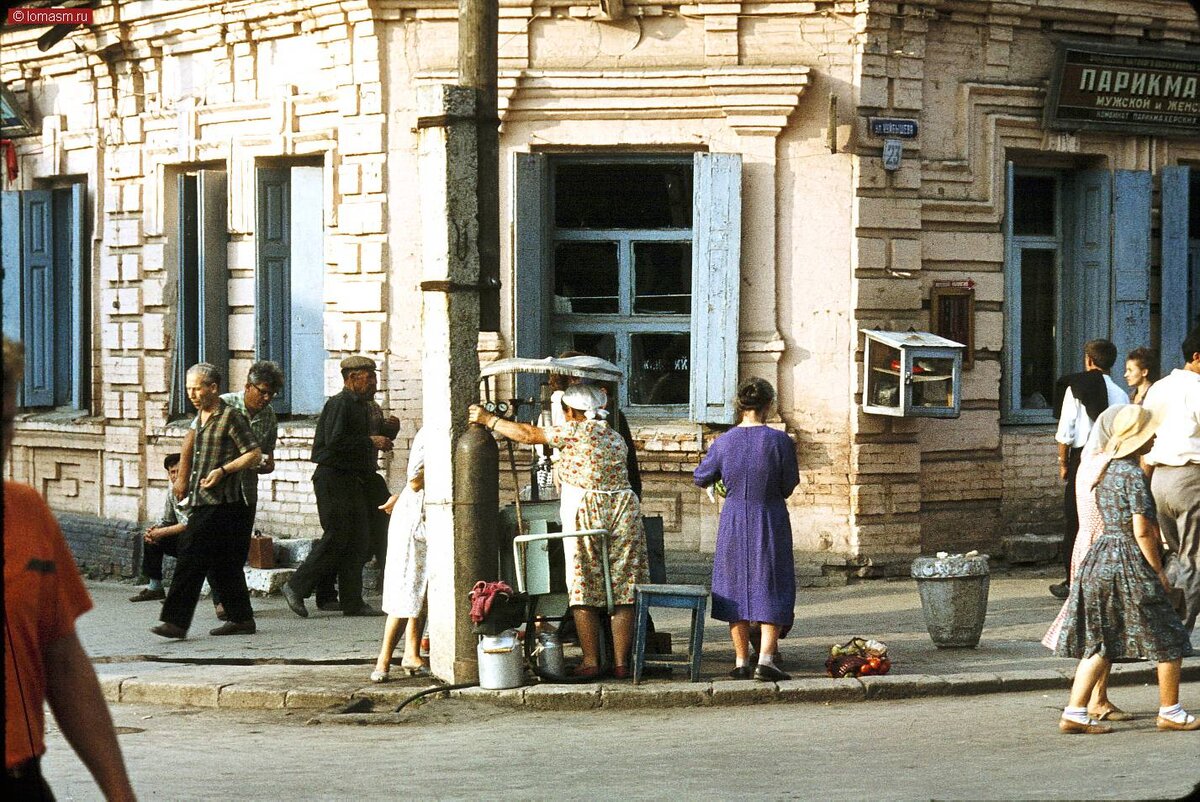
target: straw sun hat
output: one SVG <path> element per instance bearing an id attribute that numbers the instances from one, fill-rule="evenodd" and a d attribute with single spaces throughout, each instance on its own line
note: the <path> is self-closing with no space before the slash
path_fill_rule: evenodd
<path id="1" fill-rule="evenodd" d="M 1150 410 L 1138 405 L 1129 404 L 1118 407 L 1112 419 L 1111 433 L 1103 450 L 1111 459 L 1119 459 L 1134 453 L 1153 437 L 1161 422 L 1161 417 Z"/>

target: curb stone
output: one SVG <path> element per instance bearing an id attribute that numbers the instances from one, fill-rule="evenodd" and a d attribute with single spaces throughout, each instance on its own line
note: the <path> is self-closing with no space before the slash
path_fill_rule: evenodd
<path id="1" fill-rule="evenodd" d="M 1041 669 L 1037 670 L 1028 670 L 999 672 L 1000 682 L 999 692 L 1013 692 L 1062 687 L 1064 681 L 1069 683 L 1075 672 L 1067 676 L 1058 670 L 1050 669 Z"/>
<path id="2" fill-rule="evenodd" d="M 606 709 L 655 709 L 689 707 L 706 707 L 712 704 L 712 692 L 711 683 L 695 683 L 678 681 L 658 684 L 634 686 L 630 689 L 618 686 L 604 686 L 601 695 L 601 706 Z"/>
<path id="3" fill-rule="evenodd" d="M 176 681 L 139 680 L 135 678 L 121 683 L 120 698 L 121 702 L 136 702 L 169 705 L 186 705 L 200 707 L 219 707 L 219 696 L 222 685 L 209 683 L 187 683 Z"/>
<path id="4" fill-rule="evenodd" d="M 831 678 L 802 678 L 777 682 L 777 701 L 799 703 L 856 702 L 865 701 L 866 691 L 861 681 L 854 678 L 837 679 Z"/>
<path id="5" fill-rule="evenodd" d="M 927 675 L 870 675 L 857 680 L 863 685 L 867 700 L 883 699 L 894 700 L 942 695 L 946 682 L 941 676 Z"/>
<path id="6" fill-rule="evenodd" d="M 768 703 L 774 701 L 778 694 L 778 685 L 772 682 L 726 680 L 712 682 L 712 705 L 744 705 Z"/>
<path id="7" fill-rule="evenodd" d="M 526 708 L 545 711 L 574 711 L 595 709 L 601 705 L 601 696 L 604 686 L 588 685 L 554 685 L 549 684 L 527 687 L 524 694 L 523 703 Z"/>
<path id="8" fill-rule="evenodd" d="M 977 695 L 998 692 L 1002 691 L 1002 680 L 998 673 L 955 673 L 944 675 L 940 678 L 945 681 L 941 692 L 947 695 Z"/>
<path id="9" fill-rule="evenodd" d="M 286 700 L 287 692 L 282 690 L 271 690 L 248 685 L 232 684 L 221 687 L 218 698 L 218 706 L 222 708 L 235 709 L 282 709 L 286 707 Z"/>

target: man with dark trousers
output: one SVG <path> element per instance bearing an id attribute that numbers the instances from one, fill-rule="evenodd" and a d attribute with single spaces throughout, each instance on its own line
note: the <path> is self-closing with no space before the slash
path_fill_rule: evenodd
<path id="1" fill-rule="evenodd" d="M 388 438 L 370 433 L 370 402 L 375 388 L 375 363 L 367 357 L 355 356 L 344 359 L 340 365 L 345 388 L 327 401 L 318 420 L 311 459 L 317 464 L 313 478 L 319 516 L 324 533 L 309 555 L 281 590 L 290 609 L 302 618 L 309 615 L 304 601 L 327 574 L 336 571 L 342 613 L 348 616 L 384 615 L 382 611 L 366 606 L 362 596 L 362 570 L 369 554 L 372 520 L 381 501 L 375 500 L 376 452 L 390 450 L 393 442 Z"/>
<path id="2" fill-rule="evenodd" d="M 1128 398 L 1108 375 L 1117 357 L 1117 349 L 1113 343 L 1104 339 L 1094 339 L 1085 343 L 1083 357 L 1084 371 L 1059 378 L 1056 388 L 1062 397 L 1056 438 L 1060 479 L 1064 482 L 1063 508 L 1064 512 L 1064 536 L 1062 551 L 1066 580 L 1050 587 L 1050 592 L 1057 598 L 1064 599 L 1068 596 L 1071 577 L 1071 558 L 1079 526 L 1078 512 L 1076 504 L 1076 474 L 1080 464 L 1082 452 L 1096 419 L 1109 406 L 1128 403 Z"/>
<path id="3" fill-rule="evenodd" d="M 209 634 L 214 635 L 254 634 L 256 627 L 243 571 L 244 553 L 242 541 L 250 536 L 253 515 L 245 500 L 239 473 L 259 466 L 262 452 L 245 416 L 219 397 L 220 374 L 215 366 L 202 362 L 189 368 L 186 375 L 186 393 L 197 410 L 197 429 L 189 482 L 191 510 L 185 530 L 180 536 L 175 574 L 160 615 L 161 623 L 150 631 L 164 638 L 181 639 L 186 637 L 206 574 L 223 602 L 228 620 Z"/>

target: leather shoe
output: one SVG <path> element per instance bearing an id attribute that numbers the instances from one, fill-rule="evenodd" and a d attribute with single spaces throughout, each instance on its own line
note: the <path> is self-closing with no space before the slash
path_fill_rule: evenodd
<path id="1" fill-rule="evenodd" d="M 238 635 L 243 634 L 248 635 L 256 633 L 256 624 L 254 620 L 243 622 L 228 621 L 220 626 L 210 630 L 209 634 L 213 636 Z"/>
<path id="2" fill-rule="evenodd" d="M 387 615 L 384 611 L 364 605 L 353 610 L 343 612 L 343 615 L 353 617 L 378 617 Z"/>
<path id="3" fill-rule="evenodd" d="M 632 675 L 630 666 L 626 665 L 625 666 L 617 665 L 613 667 L 613 678 L 619 680 L 629 679 Z"/>
<path id="4" fill-rule="evenodd" d="M 753 675 L 754 679 L 761 681 L 769 681 L 774 682 L 791 679 L 790 675 L 771 665 L 763 664 L 759 664 L 755 667 Z"/>
<path id="5" fill-rule="evenodd" d="M 291 611 L 302 618 L 307 618 L 309 614 L 304 601 L 286 582 L 281 588 L 281 593 Z"/>
<path id="6" fill-rule="evenodd" d="M 174 624 L 167 622 L 163 622 L 158 625 L 150 629 L 150 632 L 164 638 L 173 639 L 185 639 L 187 634 L 187 630 Z"/>
<path id="7" fill-rule="evenodd" d="M 1107 725 L 1092 723 L 1082 723 L 1072 720 L 1060 717 L 1059 726 L 1060 731 L 1066 734 L 1105 734 L 1113 732 L 1113 728 Z"/>
<path id="8" fill-rule="evenodd" d="M 602 677 L 602 668 L 599 666 L 592 666 L 588 667 L 578 666 L 571 671 L 571 676 L 578 679 L 596 679 Z"/>
<path id="9" fill-rule="evenodd" d="M 1176 722 L 1170 719 L 1158 715 L 1156 725 L 1159 730 L 1170 731 L 1189 731 L 1200 730 L 1200 718 L 1194 718 L 1189 722 Z"/>
<path id="10" fill-rule="evenodd" d="M 1068 582 L 1066 581 L 1049 586 L 1050 593 L 1056 598 L 1063 600 L 1067 599 L 1070 594 L 1070 586 Z"/>
<path id="11" fill-rule="evenodd" d="M 164 600 L 166 595 L 165 590 L 161 588 L 153 589 L 146 587 L 133 596 L 129 597 L 129 602 L 140 602 L 154 600 Z"/>
<path id="12" fill-rule="evenodd" d="M 341 611 L 341 603 L 335 599 L 333 600 L 317 600 L 316 605 L 318 610 L 326 612 L 336 612 Z"/>
<path id="13" fill-rule="evenodd" d="M 738 680 L 746 680 L 751 679 L 754 675 L 754 668 L 749 665 L 745 665 L 736 667 L 727 674 L 731 679 Z"/>

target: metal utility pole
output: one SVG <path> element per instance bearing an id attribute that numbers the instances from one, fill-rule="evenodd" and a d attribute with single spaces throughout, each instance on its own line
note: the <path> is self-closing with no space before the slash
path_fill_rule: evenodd
<path id="1" fill-rule="evenodd" d="M 477 186 L 478 242 L 480 269 L 480 331 L 496 332 L 500 330 L 499 204 L 499 170 L 497 81 L 498 63 L 498 0 L 459 0 L 458 47 L 458 85 L 474 89 L 477 94 L 476 134 L 478 145 L 478 182 Z"/>

